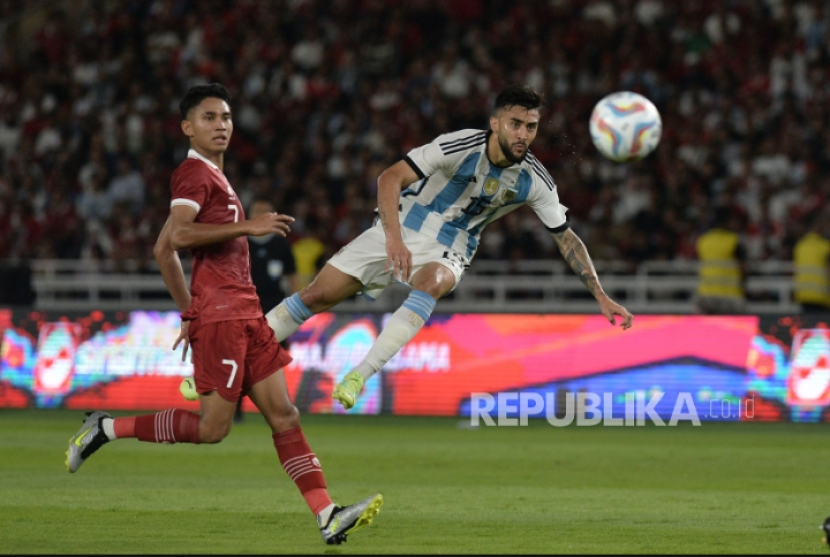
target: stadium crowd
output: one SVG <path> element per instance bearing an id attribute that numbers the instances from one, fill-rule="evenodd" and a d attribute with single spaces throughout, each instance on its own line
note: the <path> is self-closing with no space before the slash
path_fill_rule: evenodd
<path id="1" fill-rule="evenodd" d="M 120 269 L 130 259 L 150 269 L 153 243 L 168 214 L 170 173 L 186 155 L 187 143 L 180 130 L 178 100 L 189 85 L 220 81 L 232 91 L 235 129 L 225 171 L 244 203 L 261 194 L 273 198 L 279 211 L 295 215 L 292 242 L 301 242 L 301 268 L 329 256 L 372 223 L 378 173 L 411 149 L 456 128 L 485 128 L 494 93 L 509 82 L 523 82 L 544 91 L 548 102 L 532 152 L 553 174 L 575 230 L 584 239 L 594 259 L 630 262 L 695 257 L 694 243 L 718 207 L 740 214 L 749 260 L 787 259 L 807 217 L 827 204 L 830 191 L 830 2 L 819 0 L 531 0 L 527 1 L 483 0 L 261 0 L 104 0 L 87 2 L 83 13 L 52 12 L 37 29 L 29 50 L 15 47 L 15 33 L 7 33 L 0 60 L 0 258 L 112 258 Z M 633 90 L 648 96 L 661 111 L 664 128 L 661 145 L 646 161 L 624 165 L 603 160 L 589 141 L 588 116 L 597 99 L 617 90 Z M 488 227 L 477 257 L 494 259 L 547 258 L 555 249 L 540 222 L 523 208 Z M 1 9 L 8 18 L 19 3 L 6 1 Z"/>

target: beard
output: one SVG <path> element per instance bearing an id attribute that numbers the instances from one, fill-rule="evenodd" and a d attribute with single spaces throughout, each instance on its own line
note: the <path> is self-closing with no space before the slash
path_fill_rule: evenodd
<path id="1" fill-rule="evenodd" d="M 526 144 L 523 154 L 521 156 L 517 156 L 512 153 L 511 146 L 506 139 L 499 135 L 498 138 L 498 143 L 501 149 L 503 154 L 507 160 L 514 164 L 523 162 L 528 152 Z"/>

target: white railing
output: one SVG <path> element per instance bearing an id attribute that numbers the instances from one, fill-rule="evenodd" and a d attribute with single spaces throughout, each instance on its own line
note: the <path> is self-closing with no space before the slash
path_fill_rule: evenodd
<path id="1" fill-rule="evenodd" d="M 438 302 L 436 312 L 584 313 L 597 311 L 597 305 L 567 265 L 561 261 L 522 261 L 513 263 L 481 260 L 475 262 L 454 292 Z M 153 309 L 176 309 L 159 273 L 143 274 L 116 273 L 112 264 L 62 260 L 41 260 L 32 262 L 33 284 L 36 294 L 36 309 L 67 311 Z M 633 266 L 621 263 L 596 262 L 597 270 L 604 288 L 611 296 L 635 313 L 667 313 L 688 314 L 695 313 L 696 261 L 652 261 Z M 751 313 L 796 313 L 800 309 L 792 300 L 792 264 L 784 261 L 767 261 L 749 264 L 746 287 L 748 298 L 747 310 Z M 375 303 L 360 297 L 344 301 L 333 311 L 388 311 L 396 309 L 406 296 L 406 287 L 390 287 Z"/>
<path id="2" fill-rule="evenodd" d="M 122 262 L 120 270 L 115 260 L 71 259 L 41 259 L 29 261 L 34 275 L 52 278 L 60 276 L 87 274 L 128 274 L 133 275 L 142 271 L 142 264 L 136 260 L 126 260 Z M 158 273 L 158 266 L 155 261 L 151 260 L 144 264 L 144 272 L 148 272 L 153 274 Z M 192 262 L 188 257 L 181 260 L 185 273 L 190 271 Z"/>

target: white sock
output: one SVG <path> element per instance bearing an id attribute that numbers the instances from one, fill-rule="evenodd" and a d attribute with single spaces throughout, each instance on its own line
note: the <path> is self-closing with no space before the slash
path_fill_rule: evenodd
<path id="1" fill-rule="evenodd" d="M 277 306 L 264 315 L 270 327 L 274 330 L 277 341 L 282 342 L 295 332 L 313 314 L 305 305 L 297 293 L 284 300 Z"/>
<path id="2" fill-rule="evenodd" d="M 116 436 L 114 430 L 114 419 L 110 418 L 105 418 L 101 420 L 101 426 L 103 431 L 106 436 L 110 441 L 116 439 Z"/>
<path id="3" fill-rule="evenodd" d="M 406 343 L 410 341 L 426 322 L 421 316 L 406 307 L 400 307 L 389 319 L 386 326 L 381 332 L 364 359 L 355 369 L 367 379 L 381 369 Z"/>
<path id="4" fill-rule="evenodd" d="M 299 328 L 300 324 L 295 322 L 290 316 L 284 306 L 284 301 L 267 313 L 265 315 L 268 324 L 274 331 L 277 342 L 281 342 L 287 338 Z"/>
<path id="5" fill-rule="evenodd" d="M 322 528 L 328 523 L 331 514 L 335 507 L 336 506 L 332 503 L 317 515 L 317 522 L 319 527 Z"/>

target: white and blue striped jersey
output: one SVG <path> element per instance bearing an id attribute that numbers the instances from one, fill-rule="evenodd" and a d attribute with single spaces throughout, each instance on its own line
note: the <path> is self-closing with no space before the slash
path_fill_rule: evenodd
<path id="1" fill-rule="evenodd" d="M 566 208 L 560 204 L 555 183 L 541 163 L 529 152 L 522 162 L 506 167 L 492 165 L 486 152 L 490 131 L 476 130 L 464 130 L 440 136 L 430 143 L 414 149 L 404 158 L 420 178 L 401 193 L 400 221 L 402 226 L 433 236 L 438 242 L 471 259 L 477 249 L 481 233 L 486 225 L 525 204 L 530 206 L 549 230 L 556 232 L 567 229 Z"/>

